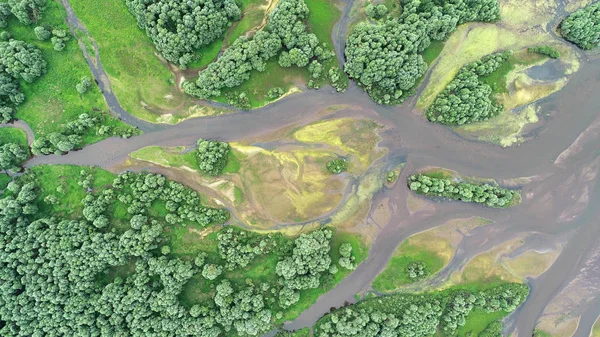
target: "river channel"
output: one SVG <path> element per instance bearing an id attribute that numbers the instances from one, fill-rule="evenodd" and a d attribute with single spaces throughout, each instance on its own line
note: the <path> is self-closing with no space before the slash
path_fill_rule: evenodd
<path id="1" fill-rule="evenodd" d="M 585 60 L 564 88 L 540 102 L 542 119 L 531 133 L 532 139 L 518 146 L 507 148 L 466 140 L 446 127 L 429 123 L 415 107 L 415 98 L 398 107 L 385 107 L 374 104 L 361 89 L 352 83 L 346 93 L 333 93 L 330 88 L 294 94 L 261 109 L 218 116 L 191 119 L 172 126 L 146 123 L 130 116 L 119 104 L 112 91 L 98 51 L 93 57 L 82 48 L 95 77 L 104 93 L 111 111 L 127 122 L 140 128 L 145 133 L 130 139 L 110 138 L 63 156 L 52 155 L 32 158 L 26 165 L 53 164 L 94 165 L 113 170 L 124 162 L 130 152 L 152 145 L 166 146 L 193 145 L 198 138 L 238 141 L 272 132 L 287 126 L 304 124 L 324 118 L 320 112 L 331 105 L 345 105 L 334 116 L 353 116 L 374 119 L 385 126 L 381 145 L 390 149 L 379 164 L 392 166 L 401 159 L 407 163 L 398 181 L 405 181 L 407 175 L 425 167 L 438 166 L 457 171 L 464 175 L 485 177 L 507 182 L 518 178 L 524 197 L 522 204 L 509 209 L 490 209 L 475 205 L 452 202 L 436 204 L 435 209 L 410 213 L 407 208 L 407 198 L 410 192 L 403 182 L 377 193 L 373 204 L 385 198 L 390 202 L 392 213 L 388 223 L 383 224 L 370 249 L 368 259 L 333 289 L 322 296 L 295 320 L 284 327 L 291 330 L 311 326 L 332 308 L 354 301 L 354 294 L 370 289 L 371 282 L 386 265 L 398 244 L 414 233 L 443 224 L 451 219 L 479 216 L 491 219 L 494 223 L 478 230 L 461 242 L 458 252 L 448 266 L 438 277 L 442 279 L 461 267 L 474 256 L 510 239 L 529 233 L 524 248 L 541 249 L 561 243 L 563 247 L 559 257 L 543 275 L 527 281 L 531 288 L 531 294 L 526 303 L 506 320 L 506 332 L 523 337 L 529 337 L 545 309 L 558 294 L 576 281 L 578 286 L 586 288 L 590 295 L 574 309 L 581 318 L 575 337 L 588 337 L 592 325 L 600 313 L 600 290 L 593 286 L 600 283 L 600 273 L 582 273 L 591 268 L 600 268 L 600 189 L 596 184 L 600 163 L 600 59 Z M 334 31 L 335 46 L 340 57 L 350 9 L 346 8 L 342 19 Z M 68 12 L 71 29 L 85 29 L 77 19 L 66 0 L 62 0 Z"/>

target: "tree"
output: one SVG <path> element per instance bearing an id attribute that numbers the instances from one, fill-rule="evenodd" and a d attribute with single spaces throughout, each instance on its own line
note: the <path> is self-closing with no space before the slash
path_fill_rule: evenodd
<path id="1" fill-rule="evenodd" d="M 0 42 L 0 71 L 5 72 L 16 79 L 22 79 L 27 82 L 31 83 L 46 72 L 46 62 L 42 57 L 41 51 L 37 47 L 19 40 L 12 40 L 8 41 Z"/>
<path id="2" fill-rule="evenodd" d="M 427 109 L 426 114 L 427 118 L 432 122 L 450 125 L 462 125 L 480 121 L 484 121 L 499 115 L 503 108 L 492 96 L 492 88 L 487 84 L 482 81 L 482 77 L 490 75 L 500 67 L 512 54 L 511 51 L 484 56 L 481 60 L 465 65 L 456 76 L 436 98 L 431 106 Z"/>
<path id="3" fill-rule="evenodd" d="M 188 64 L 196 58 L 196 51 L 200 48 L 209 44 L 221 36 L 233 21 L 240 20 L 241 12 L 235 1 L 231 0 L 126 0 L 125 2 L 130 12 L 136 17 L 139 27 L 145 31 L 163 57 L 182 68 L 186 68 Z"/>
<path id="4" fill-rule="evenodd" d="M 27 150 L 20 145 L 15 143 L 6 143 L 0 147 L 0 169 L 7 171 L 16 172 L 21 171 L 20 165 L 28 158 L 28 154 Z"/>
<path id="5" fill-rule="evenodd" d="M 406 268 L 406 273 L 411 281 L 415 281 L 420 280 L 426 277 L 429 273 L 427 269 L 427 267 L 425 263 L 421 261 L 415 261 L 410 263 L 409 263 Z"/>
<path id="6" fill-rule="evenodd" d="M 217 176 L 221 174 L 227 163 L 230 150 L 229 144 L 224 142 L 214 141 L 200 139 L 196 142 L 198 147 L 196 153 L 197 162 L 201 170 L 206 173 L 215 176 Z"/>
<path id="7" fill-rule="evenodd" d="M 518 196 L 519 192 L 486 184 L 473 184 L 462 182 L 456 182 L 446 179 L 442 179 L 424 174 L 415 174 L 408 177 L 408 185 L 410 189 L 424 195 L 443 197 L 466 202 L 470 202 L 481 203 L 491 207 L 506 207 L 512 204 L 514 198 Z"/>
<path id="8" fill-rule="evenodd" d="M 183 86 L 187 93 L 202 98 L 208 98 L 221 95 L 222 89 L 237 87 L 250 78 L 251 71 L 255 70 L 260 72 L 265 70 L 266 62 L 279 54 L 278 62 L 283 67 L 289 67 L 293 65 L 300 67 L 306 67 L 313 61 L 321 62 L 331 57 L 333 53 L 325 52 L 318 39 L 315 35 L 306 31 L 305 21 L 309 13 L 308 8 L 303 0 L 281 0 L 270 14 L 265 27 L 257 31 L 252 38 L 242 36 L 235 40 L 231 46 L 225 50 L 221 56 L 199 73 L 199 77 L 193 82 L 186 82 Z M 318 73 L 319 67 L 315 63 L 312 74 Z"/>
<path id="9" fill-rule="evenodd" d="M 43 26 L 37 26 L 36 28 L 35 26 L 34 32 L 38 40 L 43 41 L 50 39 L 52 37 L 52 33 Z"/>
<path id="10" fill-rule="evenodd" d="M 218 265 L 212 264 L 205 264 L 202 271 L 202 275 L 205 279 L 209 280 L 213 280 L 215 279 L 222 274 L 222 267 Z"/>
<path id="11" fill-rule="evenodd" d="M 553 59 L 558 59 L 560 56 L 560 52 L 553 47 L 548 45 L 542 45 L 544 46 L 540 46 L 532 47 L 528 48 L 528 52 L 531 53 L 537 53 L 548 56 L 549 57 Z"/>
<path id="12" fill-rule="evenodd" d="M 84 76 L 84 78 L 83 76 L 78 84 L 77 82 L 76 89 L 79 94 L 84 94 L 90 88 L 92 84 L 92 80 L 87 76 Z"/>
<path id="13" fill-rule="evenodd" d="M 11 9 L 7 2 L 3 2 L 1 3 L 0 4 L 0 28 L 6 28 L 8 25 L 8 20 L 11 14 Z"/>
<path id="14" fill-rule="evenodd" d="M 283 287 L 279 294 L 279 305 L 285 308 L 297 302 L 300 296 L 298 290 L 312 289 L 317 288 L 320 284 L 320 277 L 323 273 L 328 272 L 331 264 L 331 259 L 329 255 L 332 234 L 331 230 L 321 229 L 308 234 L 301 234 L 298 238 L 294 240 L 294 247 L 291 256 L 286 256 L 276 264 L 276 274 L 280 276 Z"/>
<path id="15" fill-rule="evenodd" d="M 66 30 L 62 29 L 53 29 L 52 32 L 52 36 L 51 41 L 53 45 L 53 49 L 57 51 L 61 51 L 66 47 L 66 43 L 70 38 Z"/>

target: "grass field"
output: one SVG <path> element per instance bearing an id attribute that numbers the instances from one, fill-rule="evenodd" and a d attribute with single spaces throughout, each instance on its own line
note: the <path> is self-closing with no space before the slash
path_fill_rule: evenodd
<path id="1" fill-rule="evenodd" d="M 144 31 L 139 28 L 135 19 L 128 11 L 123 1 L 99 0 L 95 1 L 81 0 L 71 0 L 70 2 L 75 12 L 99 47 L 100 59 L 111 81 L 112 87 L 123 108 L 135 116 L 139 118 L 155 122 L 159 116 L 148 111 L 143 106 L 147 105 L 162 110 L 171 110 L 180 107 L 185 99 L 184 95 L 178 91 L 174 83 L 175 78 L 167 68 L 160 60 L 151 41 Z"/>
<path id="2" fill-rule="evenodd" d="M 329 48 L 333 50 L 332 34 L 335 23 L 341 18 L 341 12 L 335 5 L 335 0 L 305 0 L 310 12 L 308 20 L 308 25 L 309 31 L 315 34 L 321 43 L 326 43 Z M 339 68 L 340 65 L 336 56 L 335 56 L 323 64 L 325 73 L 327 73 L 331 67 L 335 66 Z M 344 71 L 342 74 L 340 81 L 348 83 L 348 79 Z M 328 78 L 320 80 L 322 85 L 329 83 Z"/>
<path id="3" fill-rule="evenodd" d="M 98 168 L 69 165 L 38 165 L 29 170 L 36 178 L 40 187 L 40 192 L 37 199 L 41 207 L 42 212 L 68 216 L 70 218 L 78 218 L 82 216 L 83 206 L 81 200 L 86 196 L 86 190 L 78 184 L 81 170 L 84 170 L 95 177 L 92 187 L 93 191 L 107 186 L 111 184 L 115 176 L 114 174 Z M 41 201 L 47 196 L 52 194 L 56 196 L 61 200 L 57 205 L 51 205 Z"/>
<path id="4" fill-rule="evenodd" d="M 547 56 L 535 53 L 528 53 L 525 51 L 521 51 L 510 56 L 498 69 L 487 76 L 479 78 L 491 87 L 494 93 L 500 94 L 504 93 L 508 93 L 507 79 L 507 75 L 519 65 L 524 66 L 530 65 L 538 62 L 543 59 L 547 58 Z"/>
<path id="5" fill-rule="evenodd" d="M 22 130 L 17 128 L 9 127 L 0 128 L 0 146 L 7 143 L 15 143 L 21 146 L 21 147 L 28 148 L 28 144 L 27 137 L 26 133 Z"/>
<path id="6" fill-rule="evenodd" d="M 2 173 L 0 173 L 0 190 L 4 190 L 7 186 L 12 180 L 12 178 L 6 174 Z"/>
<path id="7" fill-rule="evenodd" d="M 491 323 L 497 320 L 504 318 L 508 314 L 505 312 L 497 312 L 489 313 L 481 309 L 474 309 L 469 315 L 465 325 L 457 329 L 455 336 L 478 336 Z"/>
<path id="8" fill-rule="evenodd" d="M 309 328 L 305 328 L 294 332 L 294 337 L 309 337 L 310 335 L 310 330 Z"/>
<path id="9" fill-rule="evenodd" d="M 149 161 L 156 164 L 167 167 L 187 167 L 197 171 L 199 174 L 203 174 L 200 170 L 197 162 L 195 149 L 184 153 L 185 147 L 183 146 L 168 148 L 164 148 L 157 146 L 148 146 L 131 153 L 130 156 L 135 159 Z M 244 156 L 235 150 L 231 150 L 228 155 L 228 160 L 226 165 L 223 169 L 223 173 L 237 173 L 241 166 L 240 157 Z"/>
<path id="10" fill-rule="evenodd" d="M 15 38 L 35 45 L 42 51 L 43 57 L 47 62 L 47 73 L 32 84 L 21 81 L 21 87 L 26 97 L 25 102 L 17 108 L 16 117 L 25 121 L 32 129 L 36 135 L 44 135 L 61 130 L 66 123 L 77 118 L 81 114 L 96 109 L 106 111 L 107 108 L 99 88 L 94 85 L 82 96 L 76 91 L 75 86 L 83 76 L 91 77 L 91 73 L 76 40 L 72 38 L 66 44 L 66 48 L 60 52 L 54 51 L 50 41 L 37 41 L 32 27 L 20 24 L 15 18 L 11 17 L 8 28 Z M 40 23 L 48 24 L 54 27 L 68 29 L 64 22 L 66 13 L 63 7 L 55 1 L 49 1 Z M 89 134 L 84 137 L 84 144 L 90 144 L 106 137 Z M 114 118 L 107 116 L 107 124 L 113 126 L 123 126 L 124 124 Z"/>
<path id="11" fill-rule="evenodd" d="M 442 51 L 444 47 L 444 42 L 442 41 L 432 41 L 429 47 L 425 49 L 422 56 L 423 56 L 423 60 L 429 65 L 431 65 L 439 55 Z"/>
<path id="12" fill-rule="evenodd" d="M 410 263 L 420 261 L 426 264 L 429 275 L 433 275 L 442 269 L 446 262 L 445 260 L 433 251 L 424 248 L 418 245 L 411 244 L 410 239 L 403 242 L 396 250 L 386 268 L 375 279 L 372 284 L 373 289 L 382 292 L 387 292 L 396 290 L 403 285 L 413 282 L 408 276 L 406 272 L 406 268 Z"/>
<path id="13" fill-rule="evenodd" d="M 280 87 L 286 92 L 295 87 L 297 82 L 306 82 L 308 78 L 308 73 L 306 69 L 300 68 L 294 66 L 287 68 L 283 68 L 279 66 L 277 58 L 274 58 L 267 62 L 264 72 L 260 72 L 253 70 L 250 74 L 250 78 L 239 86 L 234 88 L 229 88 L 223 89 L 221 95 L 212 99 L 218 102 L 227 103 L 226 93 L 237 93 L 246 92 L 250 100 L 251 106 L 253 108 L 261 107 L 273 101 L 266 95 L 271 88 Z"/>

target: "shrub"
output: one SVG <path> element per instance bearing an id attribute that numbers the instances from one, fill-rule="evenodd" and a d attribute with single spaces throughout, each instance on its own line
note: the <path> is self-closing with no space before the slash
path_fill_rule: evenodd
<path id="1" fill-rule="evenodd" d="M 77 82 L 76 89 L 79 94 L 83 94 L 86 93 L 91 86 L 92 85 L 92 81 L 88 76 L 84 76 L 84 78 L 83 76 L 78 84 Z"/>
<path id="2" fill-rule="evenodd" d="M 416 261 L 408 264 L 406 268 L 406 273 L 411 281 L 415 281 L 420 280 L 426 277 L 429 273 L 427 269 L 427 267 L 425 263 L 421 261 Z"/>
<path id="3" fill-rule="evenodd" d="M 47 30 L 45 27 L 41 26 L 37 26 L 34 30 L 34 32 L 36 36 L 37 39 L 43 41 L 50 39 L 52 35 L 51 31 Z"/>
<path id="4" fill-rule="evenodd" d="M 544 45 L 545 46 L 540 46 L 532 47 L 528 48 L 528 52 L 531 53 L 537 53 L 548 56 L 549 57 L 553 59 L 557 59 L 560 57 L 560 53 L 554 48 L 552 46 Z"/>
<path id="5" fill-rule="evenodd" d="M 348 164 L 346 160 L 342 158 L 338 158 L 338 159 L 331 160 L 326 164 L 327 170 L 334 174 L 339 174 L 347 170 L 348 166 Z"/>
<path id="6" fill-rule="evenodd" d="M 510 205 L 519 192 L 486 184 L 474 184 L 462 182 L 454 182 L 447 179 L 442 179 L 429 176 L 425 174 L 413 174 L 408 179 L 408 185 L 411 190 L 424 195 L 444 197 L 465 202 L 472 202 L 484 204 L 491 207 L 506 207 Z"/>
<path id="7" fill-rule="evenodd" d="M 284 90 L 280 87 L 275 87 L 270 89 L 269 90 L 267 96 L 271 99 L 276 99 L 280 97 L 284 94 Z"/>

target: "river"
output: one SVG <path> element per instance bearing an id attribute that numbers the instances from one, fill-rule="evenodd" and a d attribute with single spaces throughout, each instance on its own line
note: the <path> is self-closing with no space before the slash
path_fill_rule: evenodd
<path id="1" fill-rule="evenodd" d="M 446 127 L 429 123 L 416 109 L 414 97 L 398 108 L 375 105 L 364 92 L 352 83 L 346 93 L 335 93 L 329 88 L 292 95 L 261 109 L 213 117 L 190 119 L 176 125 L 162 125 L 146 123 L 131 116 L 120 106 L 110 87 L 110 81 L 102 66 L 99 51 L 92 57 L 82 45 L 83 52 L 112 112 L 126 122 L 138 127 L 145 133 L 130 139 L 110 138 L 63 156 L 53 155 L 33 158 L 27 163 L 28 167 L 41 164 L 62 164 L 95 165 L 108 169 L 119 167 L 131 152 L 150 145 L 170 146 L 185 145 L 193 146 L 198 138 L 239 141 L 293 125 L 301 125 L 323 118 L 320 112 L 329 106 L 339 104 L 349 106 L 336 112 L 336 116 L 355 116 L 374 119 L 386 126 L 381 144 L 391 151 L 379 161 L 393 165 L 401 158 L 407 162 L 399 180 L 404 182 L 408 174 L 429 166 L 443 167 L 468 175 L 493 178 L 502 181 L 524 177 L 530 178 L 522 186 L 524 199 L 521 205 L 508 209 L 490 209 L 475 205 L 452 202 L 436 204 L 435 209 L 409 214 L 406 199 L 410 192 L 403 182 L 376 194 L 374 204 L 387 197 L 393 213 L 373 242 L 368 258 L 351 274 L 333 289 L 322 296 L 295 320 L 285 325 L 286 330 L 311 326 L 330 309 L 354 301 L 354 295 L 370 288 L 371 282 L 386 265 L 398 244 L 414 233 L 440 225 L 452 219 L 479 216 L 494 220 L 493 224 L 477 231 L 461 243 L 460 248 L 448 267 L 438 277 L 442 278 L 462 266 L 474 256 L 510 239 L 526 233 L 535 233 L 535 239 L 526 239 L 524 248 L 547 247 L 564 239 L 563 251 L 550 269 L 536 279 L 527 280 L 532 290 L 529 299 L 506 322 L 506 332 L 528 337 L 549 303 L 590 264 L 590 259 L 600 247 L 600 189 L 596 183 L 596 175 L 600 169 L 600 90 L 600 59 L 585 60 L 564 89 L 541 101 L 541 110 L 545 116 L 533 132 L 534 138 L 519 146 L 508 148 L 466 140 Z M 575 310 L 582 316 L 575 337 L 588 337 L 592 325 L 599 314 L 600 289 Z M 334 30 L 334 44 L 340 59 L 352 0 L 348 0 L 342 19 Z M 67 0 L 61 0 L 67 9 L 71 29 L 86 30 L 73 13 Z"/>

